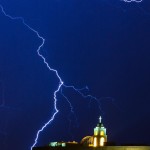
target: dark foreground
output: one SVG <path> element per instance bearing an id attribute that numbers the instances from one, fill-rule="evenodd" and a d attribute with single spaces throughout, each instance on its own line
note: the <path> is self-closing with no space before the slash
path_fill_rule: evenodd
<path id="1" fill-rule="evenodd" d="M 79 146 L 81 147 L 77 146 L 79 147 L 76 146 L 74 147 L 70 146 L 72 147 L 36 147 L 32 149 L 35 150 L 150 150 L 150 146 L 108 146 L 93 148 L 95 147 L 85 147 Z"/>

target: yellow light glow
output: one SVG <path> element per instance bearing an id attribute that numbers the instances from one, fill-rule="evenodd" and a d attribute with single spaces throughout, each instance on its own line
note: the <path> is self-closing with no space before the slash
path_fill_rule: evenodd
<path id="1" fill-rule="evenodd" d="M 97 147 L 97 139 L 98 138 L 94 137 L 94 147 Z"/>
<path id="2" fill-rule="evenodd" d="M 96 127 L 94 130 L 94 135 L 98 135 L 98 129 Z"/>
<path id="3" fill-rule="evenodd" d="M 95 130 L 94 135 L 98 135 L 98 131 L 96 131 Z"/>
<path id="4" fill-rule="evenodd" d="M 101 130 L 100 135 L 104 135 L 104 131 L 102 131 Z"/>
<path id="5" fill-rule="evenodd" d="M 100 146 L 104 146 L 105 139 L 103 138 L 105 137 L 101 137 L 100 140 Z"/>

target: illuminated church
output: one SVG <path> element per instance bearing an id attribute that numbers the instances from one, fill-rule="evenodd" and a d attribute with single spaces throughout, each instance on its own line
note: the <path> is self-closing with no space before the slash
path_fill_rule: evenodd
<path id="1" fill-rule="evenodd" d="M 104 126 L 101 121 L 102 119 L 102 118 L 100 115 L 99 122 L 95 128 L 94 129 L 94 135 L 92 136 L 88 136 L 84 137 L 81 141 L 81 144 L 85 146 L 96 147 L 104 146 L 107 141 L 106 128 Z"/>
<path id="2" fill-rule="evenodd" d="M 104 126 L 102 122 L 102 118 L 100 115 L 99 121 L 97 125 L 94 129 L 94 133 L 93 136 L 87 136 L 82 139 L 80 143 L 74 141 L 72 142 L 50 142 L 47 146 L 41 147 L 34 147 L 33 150 L 94 150 L 92 149 L 97 150 L 150 150 L 150 146 L 143 145 L 139 146 L 128 145 L 124 146 L 117 146 L 114 144 L 110 144 L 107 140 L 106 128 Z"/>

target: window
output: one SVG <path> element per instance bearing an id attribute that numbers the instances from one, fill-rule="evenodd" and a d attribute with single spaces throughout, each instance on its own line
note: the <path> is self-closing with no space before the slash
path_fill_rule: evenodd
<path id="1" fill-rule="evenodd" d="M 97 139 L 98 138 L 94 137 L 94 147 L 97 147 Z"/>
<path id="2" fill-rule="evenodd" d="M 104 146 L 105 139 L 103 138 L 105 137 L 101 137 L 100 140 L 100 146 Z"/>
<path id="3" fill-rule="evenodd" d="M 100 135 L 104 135 L 104 131 L 100 131 Z"/>
<path id="4" fill-rule="evenodd" d="M 94 135 L 98 135 L 98 129 L 94 129 Z"/>

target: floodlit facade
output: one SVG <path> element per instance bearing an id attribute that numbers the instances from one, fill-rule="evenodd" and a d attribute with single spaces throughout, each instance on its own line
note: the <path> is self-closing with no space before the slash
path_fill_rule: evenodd
<path id="1" fill-rule="evenodd" d="M 104 146 L 107 141 L 106 129 L 102 123 L 102 121 L 101 123 L 102 119 L 100 115 L 99 122 L 95 128 L 94 129 L 94 135 L 92 136 L 87 136 L 82 139 L 81 142 L 82 145 L 92 147 L 100 147 Z"/>

